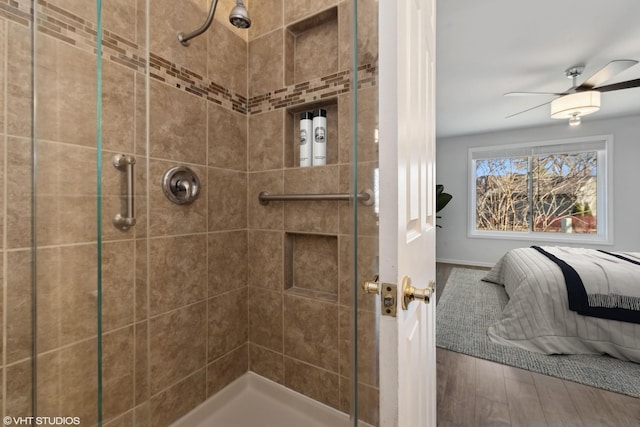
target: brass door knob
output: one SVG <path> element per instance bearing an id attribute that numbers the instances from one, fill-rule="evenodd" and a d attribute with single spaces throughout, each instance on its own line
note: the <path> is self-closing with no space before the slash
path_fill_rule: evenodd
<path id="1" fill-rule="evenodd" d="M 423 301 L 425 304 L 430 302 L 431 297 L 432 297 L 435 290 L 435 282 L 431 279 L 426 289 L 421 289 L 414 287 L 411 283 L 410 277 L 406 276 L 403 278 L 402 289 L 402 308 L 407 311 L 408 305 L 411 301 L 418 300 Z"/>

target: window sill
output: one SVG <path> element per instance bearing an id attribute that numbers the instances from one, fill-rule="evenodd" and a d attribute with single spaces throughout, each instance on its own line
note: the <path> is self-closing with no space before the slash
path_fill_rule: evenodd
<path id="1" fill-rule="evenodd" d="M 613 239 L 608 238 L 606 235 L 570 234 L 550 233 L 538 232 L 534 233 L 530 232 L 488 231 L 479 231 L 475 230 L 467 233 L 467 237 L 472 238 L 486 239 L 507 240 L 534 241 L 560 243 L 587 244 L 600 245 L 613 245 Z"/>

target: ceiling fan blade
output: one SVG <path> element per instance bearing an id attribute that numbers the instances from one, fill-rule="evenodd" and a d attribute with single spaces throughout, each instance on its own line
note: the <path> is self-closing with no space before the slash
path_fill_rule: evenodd
<path id="1" fill-rule="evenodd" d="M 621 72 L 638 63 L 636 60 L 614 60 L 607 64 L 579 86 L 575 89 L 579 90 L 588 90 L 599 86 Z"/>
<path id="2" fill-rule="evenodd" d="M 640 87 L 640 79 L 636 79 L 617 83 L 598 87 L 594 89 L 600 92 L 606 92 L 625 89 Z"/>
<path id="3" fill-rule="evenodd" d="M 525 110 L 519 112 L 505 117 L 506 118 L 510 118 L 527 112 L 538 108 L 549 104 L 552 102 L 550 101 L 547 102 L 536 106 L 535 106 Z"/>
<path id="4" fill-rule="evenodd" d="M 540 95 L 550 95 L 559 96 L 564 95 L 564 93 L 560 93 L 540 92 L 509 92 L 504 94 L 504 96 L 519 96 Z"/>

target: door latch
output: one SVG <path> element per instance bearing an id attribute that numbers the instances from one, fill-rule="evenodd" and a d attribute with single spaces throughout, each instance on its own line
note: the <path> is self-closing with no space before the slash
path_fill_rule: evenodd
<path id="1" fill-rule="evenodd" d="M 373 294 L 380 294 L 381 310 L 382 315 L 395 317 L 397 310 L 397 287 L 395 284 L 383 283 L 379 283 L 379 276 L 376 276 L 372 281 L 366 281 L 363 285 L 363 289 L 366 293 Z"/>

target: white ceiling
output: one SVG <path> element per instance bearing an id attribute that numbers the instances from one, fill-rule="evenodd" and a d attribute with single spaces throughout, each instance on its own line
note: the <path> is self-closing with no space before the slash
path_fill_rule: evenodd
<path id="1" fill-rule="evenodd" d="M 436 113 L 438 138 L 560 123 L 549 118 L 549 105 L 508 119 L 506 116 L 554 99 L 547 96 L 503 97 L 504 93 L 515 91 L 561 92 L 571 87 L 571 80 L 564 77 L 564 70 L 576 64 L 585 64 L 586 68 L 578 83 L 583 81 L 611 61 L 618 59 L 640 59 L 640 0 L 438 0 L 437 5 L 437 68 Z M 603 93 L 601 111 L 583 118 L 583 123 L 589 120 L 640 113 L 640 87 L 619 91 Z M 640 63 L 612 78 L 607 84 L 640 78 Z"/>

